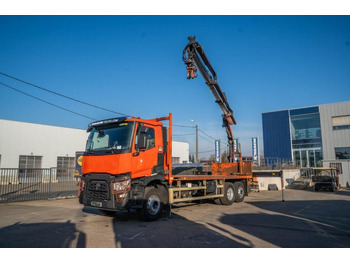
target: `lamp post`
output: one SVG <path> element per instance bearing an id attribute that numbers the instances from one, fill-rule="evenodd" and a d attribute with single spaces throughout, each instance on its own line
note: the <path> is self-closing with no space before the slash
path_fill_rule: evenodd
<path id="1" fill-rule="evenodd" d="M 196 156 L 195 163 L 198 163 L 199 162 L 198 155 L 198 125 L 197 123 L 195 127 L 196 129 Z M 191 122 L 195 122 L 195 120 L 190 120 Z"/>

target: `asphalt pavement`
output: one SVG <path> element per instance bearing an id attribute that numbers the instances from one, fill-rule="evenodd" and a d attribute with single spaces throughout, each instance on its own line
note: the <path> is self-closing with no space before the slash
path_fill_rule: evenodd
<path id="1" fill-rule="evenodd" d="M 268 248 L 281 247 L 308 248 L 315 247 L 322 248 L 327 247 L 350 248 L 350 191 L 328 192 L 317 192 L 298 190 L 285 190 L 285 201 L 281 202 L 281 191 L 272 191 L 252 192 L 243 203 L 235 203 L 231 206 L 217 205 L 210 201 L 206 201 L 199 203 L 184 203 L 173 206 L 171 216 L 165 213 L 159 220 L 152 222 L 145 222 L 139 219 L 135 212 L 122 212 L 113 217 L 105 216 L 97 210 L 90 208 L 83 208 L 78 202 L 77 198 L 69 199 L 32 201 L 0 204 L 0 247 L 89 247 L 154 248 L 158 247 L 177 248 L 242 248 L 249 247 Z"/>

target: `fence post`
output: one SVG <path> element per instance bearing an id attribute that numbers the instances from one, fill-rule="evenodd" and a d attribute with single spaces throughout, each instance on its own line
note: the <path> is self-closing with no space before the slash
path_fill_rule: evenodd
<path id="1" fill-rule="evenodd" d="M 281 171 L 281 183 L 282 197 L 282 202 L 286 201 L 285 200 L 284 195 L 284 187 L 285 189 L 284 181 L 284 177 L 283 172 L 285 171 L 281 170 L 280 173 Z"/>
<path id="2" fill-rule="evenodd" d="M 52 198 L 51 197 L 51 192 L 52 178 L 52 168 L 50 168 L 50 170 L 49 175 L 50 173 L 49 182 L 49 186 L 48 199 Z"/>

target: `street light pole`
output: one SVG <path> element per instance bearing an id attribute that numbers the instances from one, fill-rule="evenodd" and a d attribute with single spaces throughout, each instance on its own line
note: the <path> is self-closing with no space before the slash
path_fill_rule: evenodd
<path id="1" fill-rule="evenodd" d="M 198 154 L 198 124 L 196 124 L 196 163 L 199 163 Z"/>
<path id="2" fill-rule="evenodd" d="M 196 154 L 195 163 L 199 163 L 198 152 L 198 125 L 197 123 L 195 127 L 196 129 Z M 190 120 L 190 122 L 197 122 L 194 120 Z"/>

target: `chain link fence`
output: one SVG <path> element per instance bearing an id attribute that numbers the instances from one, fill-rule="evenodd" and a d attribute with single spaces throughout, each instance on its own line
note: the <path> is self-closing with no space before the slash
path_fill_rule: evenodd
<path id="1" fill-rule="evenodd" d="M 31 169 L 7 168 L 0 168 L 0 203 L 34 200 L 50 199 L 64 197 L 73 197 L 77 196 L 78 190 L 78 181 L 79 177 L 75 175 L 75 168 L 63 168 Z"/>

